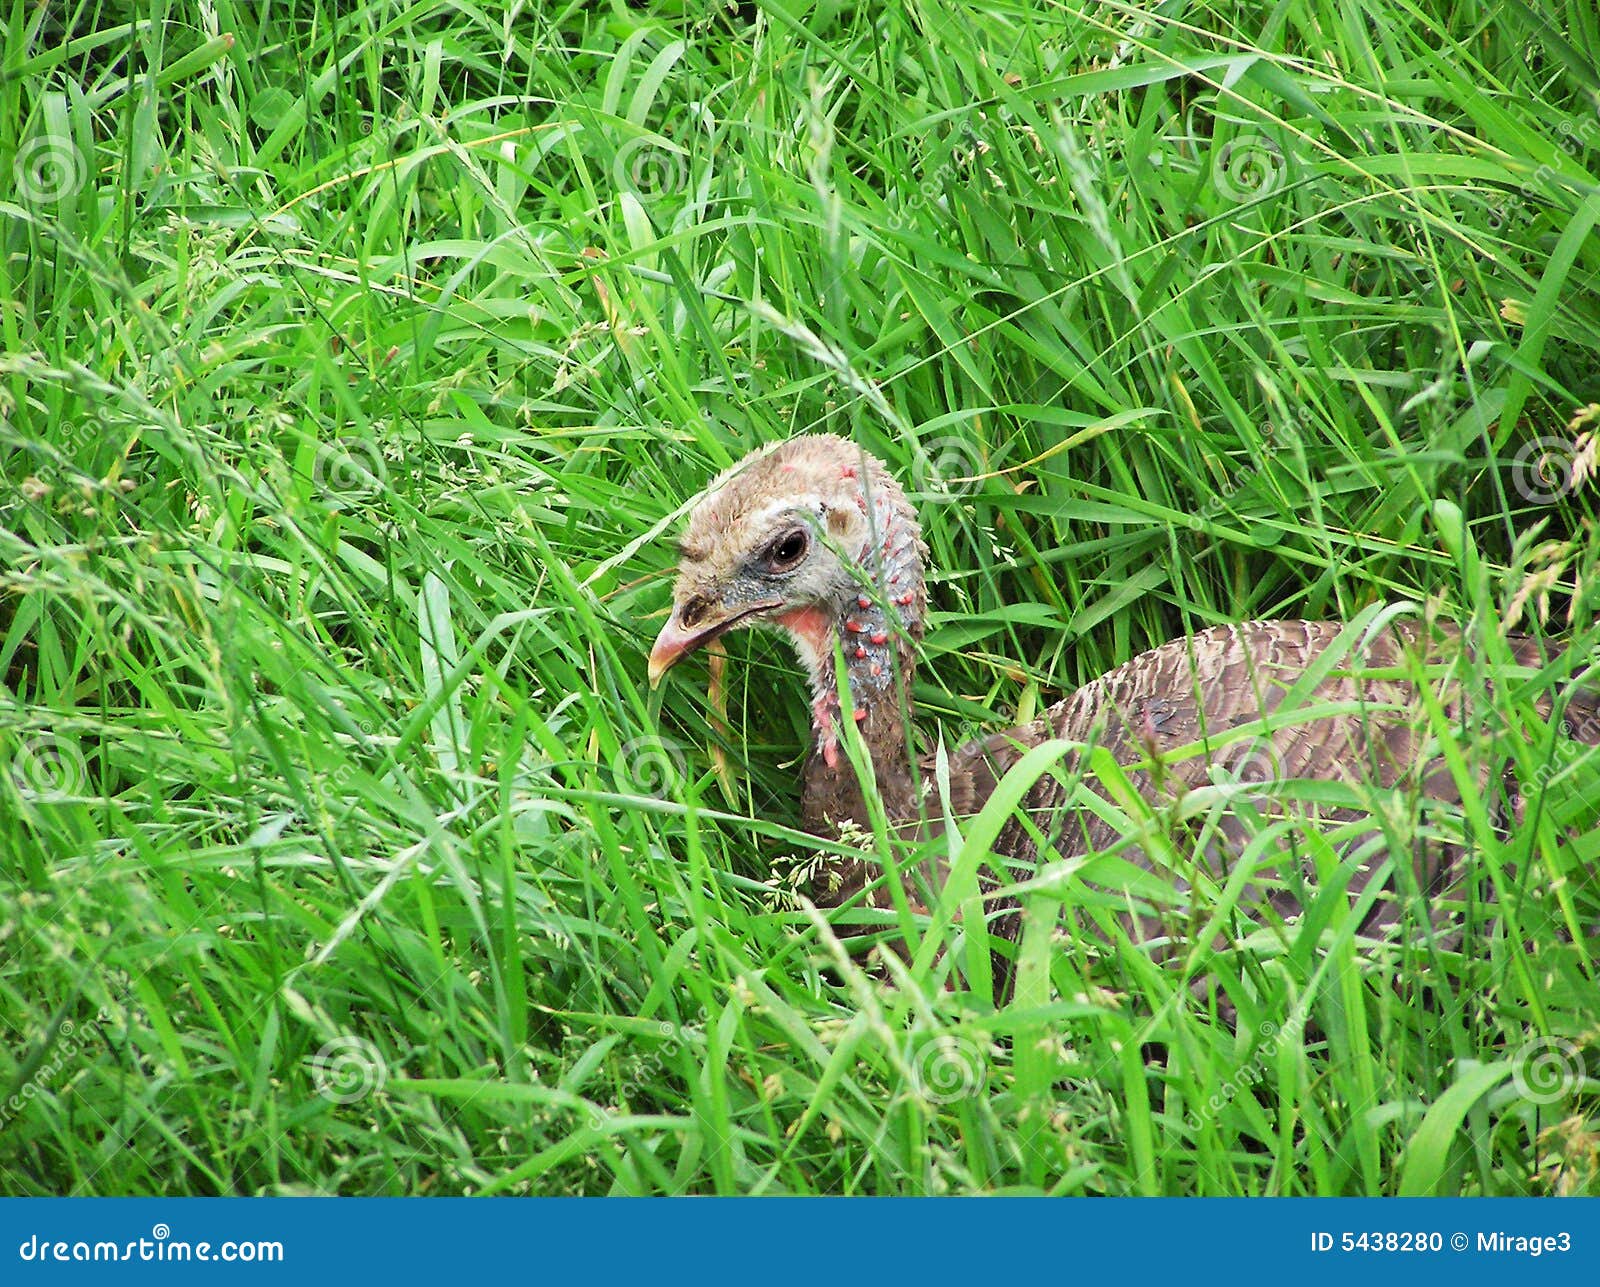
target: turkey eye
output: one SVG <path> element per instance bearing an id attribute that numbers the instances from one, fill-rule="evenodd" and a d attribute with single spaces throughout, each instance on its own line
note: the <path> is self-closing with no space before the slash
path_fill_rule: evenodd
<path id="1" fill-rule="evenodd" d="M 781 573 L 789 571 L 802 560 L 808 549 L 808 535 L 805 529 L 798 528 L 790 531 L 774 542 L 768 549 L 765 555 L 765 560 L 769 573 Z"/>
<path id="2" fill-rule="evenodd" d="M 707 601 L 702 597 L 697 596 L 685 602 L 679 613 L 680 622 L 686 628 L 691 628 L 704 616 L 707 609 Z"/>

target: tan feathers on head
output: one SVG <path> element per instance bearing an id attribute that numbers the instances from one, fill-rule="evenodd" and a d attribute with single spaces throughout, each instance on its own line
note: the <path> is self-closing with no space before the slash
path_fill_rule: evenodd
<path id="1" fill-rule="evenodd" d="M 920 634 L 923 600 L 920 539 L 913 510 L 882 464 L 858 446 L 834 435 L 802 436 L 752 454 L 716 478 L 691 512 L 682 538 L 672 614 L 651 652 L 652 680 L 690 652 L 731 629 L 764 623 L 788 629 L 817 688 L 824 666 L 831 672 L 830 630 L 855 600 L 868 599 L 861 611 L 869 614 L 874 601 L 890 598 L 895 627 Z"/>

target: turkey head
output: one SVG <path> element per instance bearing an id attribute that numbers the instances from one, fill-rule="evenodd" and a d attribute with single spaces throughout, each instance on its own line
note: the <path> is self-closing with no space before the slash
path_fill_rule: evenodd
<path id="1" fill-rule="evenodd" d="M 879 795 L 891 820 L 915 814 L 915 788 L 908 748 L 910 681 L 927 605 L 922 572 L 923 548 L 914 510 L 882 463 L 841 437 L 821 435 L 797 438 L 751 455 L 715 479 L 692 511 L 682 538 L 672 611 L 649 656 L 651 685 L 686 654 L 733 629 L 766 625 L 788 635 L 810 684 L 815 741 L 804 784 L 804 821 L 814 833 L 831 832 L 841 821 L 867 822 L 858 778 L 838 750 L 844 694 L 873 762 Z"/>

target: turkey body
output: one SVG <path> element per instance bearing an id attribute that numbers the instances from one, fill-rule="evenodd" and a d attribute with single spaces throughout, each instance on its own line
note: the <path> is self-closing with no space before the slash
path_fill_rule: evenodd
<path id="1" fill-rule="evenodd" d="M 1026 793 L 1019 816 L 1006 825 L 995 845 L 1017 875 L 1024 876 L 1041 860 L 1119 851 L 1138 867 L 1153 869 L 1175 853 L 1180 862 L 1163 873 L 1181 891 L 1198 875 L 1220 887 L 1267 823 L 1288 819 L 1313 824 L 1336 842 L 1347 862 L 1336 878 L 1364 909 L 1356 933 L 1379 938 L 1402 917 L 1404 898 L 1388 894 L 1412 889 L 1430 904 L 1467 893 L 1473 853 L 1456 828 L 1432 826 L 1462 804 L 1462 785 L 1435 744 L 1421 685 L 1432 685 L 1438 720 L 1459 733 L 1486 717 L 1460 682 L 1420 679 L 1424 658 L 1440 670 L 1462 659 L 1458 635 L 1433 636 L 1415 623 L 1396 624 L 1366 637 L 1338 622 L 1260 621 L 1210 629 L 1143 654 L 1088 685 L 1024 727 L 967 744 L 953 758 L 951 779 L 968 785 L 959 812 L 975 812 L 1021 754 L 1049 739 L 1105 748 L 1151 811 L 1160 844 L 1143 843 L 1101 813 L 1072 803 L 1073 772 L 1046 774 Z M 1293 826 L 1262 850 L 1280 861 L 1257 862 L 1238 905 L 1245 912 L 1264 902 L 1279 920 L 1299 915 L 1319 884 L 1316 864 Z M 1501 801 L 1495 818 L 1503 831 L 1515 825 L 1520 790 L 1506 752 L 1493 772 L 1479 770 L 1469 788 Z M 1564 710 L 1565 731 L 1587 745 L 1600 744 L 1600 704 L 1592 691 L 1577 691 Z M 1412 881 L 1386 869 L 1385 811 L 1395 834 L 1429 834 L 1412 843 Z M 1131 917 L 1130 932 L 1139 942 L 1174 937 L 1175 926 L 1155 913 Z M 1334 782 L 1348 789 L 1349 802 L 1308 804 L 1295 783 Z M 1539 642 L 1514 634 L 1506 641 L 1519 666 L 1534 669 L 1547 660 Z M 1170 846 L 1171 833 L 1185 823 L 1213 828 L 1206 843 Z M 1369 886 L 1380 878 L 1399 887 L 1368 898 Z M 1000 920 L 1002 934 L 1015 933 L 1015 916 Z M 1081 756 L 1071 754 L 1067 766 L 1081 770 Z M 1199 804 L 1185 819 L 1184 800 Z M 1198 871 L 1182 869 L 1194 857 Z"/>
<path id="2" fill-rule="evenodd" d="M 1085 686 L 1031 722 L 964 743 L 949 754 L 949 810 L 957 819 L 978 814 L 1006 773 L 1029 751 L 1053 741 L 1067 744 L 1058 760 L 1030 786 L 993 846 L 1014 880 L 1026 880 L 1045 863 L 1114 853 L 1135 867 L 1156 872 L 1181 896 L 1199 879 L 1220 888 L 1267 823 L 1315 824 L 1346 858 L 1336 878 L 1363 911 L 1356 933 L 1374 939 L 1389 933 L 1403 917 L 1404 899 L 1391 888 L 1368 891 L 1374 880 L 1414 891 L 1431 905 L 1462 896 L 1471 877 L 1472 847 L 1436 826 L 1412 846 L 1412 884 L 1381 861 L 1388 848 L 1380 819 L 1386 809 L 1402 834 L 1462 803 L 1461 785 L 1431 742 L 1429 719 L 1415 674 L 1424 659 L 1439 669 L 1460 652 L 1460 638 L 1448 633 L 1425 646 L 1422 627 L 1406 622 L 1365 636 L 1341 623 L 1283 620 L 1215 627 L 1146 652 Z M 1246 915 L 1270 907 L 1274 921 L 1300 915 L 1320 883 L 1313 858 L 1291 826 L 1256 861 L 1236 906 Z M 1084 791 L 1110 798 L 1085 761 L 1089 747 L 1108 753 L 1149 812 L 1132 820 L 1084 805 Z M 819 903 L 834 906 L 857 900 L 887 910 L 892 900 L 868 865 L 844 863 L 816 891 Z M 1124 914 L 1122 924 L 1135 943 L 1170 943 L 1182 936 L 1193 908 L 1180 896 L 1166 913 L 1150 906 Z M 1564 710 L 1564 732 L 1581 744 L 1600 745 L 1600 701 L 1592 690 L 1577 690 Z M 847 794 L 806 793 L 803 816 L 808 829 L 822 835 L 851 810 Z M 1505 788 L 1496 820 L 1504 830 L 1514 826 L 1519 787 L 1506 754 L 1499 772 L 1471 782 L 1479 793 Z M 1470 726 L 1475 713 L 1460 684 L 1434 681 L 1439 718 L 1458 730 Z M 1329 781 L 1348 788 L 1349 802 L 1307 806 L 1294 784 Z M 1542 646 L 1530 637 L 1514 635 L 1506 640 L 1519 666 L 1536 668 L 1547 660 Z M 1014 938 L 1021 924 L 1013 901 L 999 897 L 993 929 L 1000 938 Z M 925 889 L 937 890 L 946 872 L 939 866 L 921 873 Z M 923 781 L 934 781 L 938 768 L 930 755 L 919 764 Z M 992 893 L 1004 879 L 992 871 L 983 884 Z"/>
<path id="3" fill-rule="evenodd" d="M 1121 922 L 1135 943 L 1168 942 L 1181 933 L 1185 896 L 1200 881 L 1227 882 L 1248 859 L 1236 907 L 1287 919 L 1301 913 L 1320 876 L 1343 887 L 1361 911 L 1360 933 L 1377 935 L 1395 927 L 1404 904 L 1390 888 L 1435 902 L 1463 888 L 1473 849 L 1461 826 L 1432 826 L 1461 804 L 1463 786 L 1510 801 L 1498 822 L 1515 825 L 1517 785 L 1504 766 L 1463 781 L 1439 748 L 1440 729 L 1492 742 L 1493 713 L 1458 633 L 1393 611 L 1367 629 L 1315 621 L 1258 621 L 1212 628 L 1143 653 L 1080 689 L 1031 722 L 968 742 L 948 754 L 947 798 L 934 795 L 939 765 L 912 751 L 910 687 L 925 615 L 924 548 L 913 510 L 883 464 L 844 439 L 817 435 L 754 454 L 717 479 L 689 516 L 670 619 L 651 652 L 652 681 L 691 650 L 733 628 L 766 624 L 788 632 L 811 685 L 815 741 L 802 781 L 802 821 L 809 831 L 829 838 L 870 824 L 869 787 L 890 823 L 912 836 L 940 829 L 931 819 L 977 815 L 1007 772 L 1033 748 L 1055 743 L 1049 766 L 1030 783 L 992 846 L 995 862 L 985 880 L 999 937 L 1015 937 L 1020 916 L 1004 887 L 1050 861 L 1112 855 L 1133 872 L 1156 873 L 1173 895 L 1168 908 L 1129 899 Z M 890 893 L 873 865 L 840 861 L 821 873 L 818 903 L 889 907 Z M 1534 704 L 1577 744 L 1600 745 L 1600 704 L 1593 689 L 1571 688 L 1558 712 L 1547 696 Z M 1334 867 L 1299 842 L 1290 823 L 1310 819 L 1338 846 Z M 872 763 L 869 783 L 839 750 L 845 719 L 855 722 Z M 1514 635 L 1505 642 L 1517 670 L 1545 665 L 1543 645 Z M 1417 836 L 1412 873 L 1396 873 L 1385 837 Z M 946 874 L 936 866 L 906 886 L 916 906 Z"/>

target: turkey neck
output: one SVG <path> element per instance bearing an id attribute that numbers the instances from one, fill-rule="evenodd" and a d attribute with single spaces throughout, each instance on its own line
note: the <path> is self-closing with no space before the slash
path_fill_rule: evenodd
<path id="1" fill-rule="evenodd" d="M 815 739 L 803 780 L 803 822 L 814 834 L 836 834 L 840 822 L 871 825 L 861 782 L 840 744 L 844 716 L 836 674 L 835 645 L 843 659 L 843 678 L 888 822 L 903 822 L 917 815 L 917 788 L 909 742 L 916 649 L 923 632 L 926 601 L 922 564 L 924 549 L 914 511 L 894 480 L 872 468 L 868 488 L 856 501 L 868 529 L 852 562 L 862 577 L 831 613 L 824 607 L 806 608 L 784 623 L 796 637 L 809 636 L 799 649 L 810 671 Z"/>

